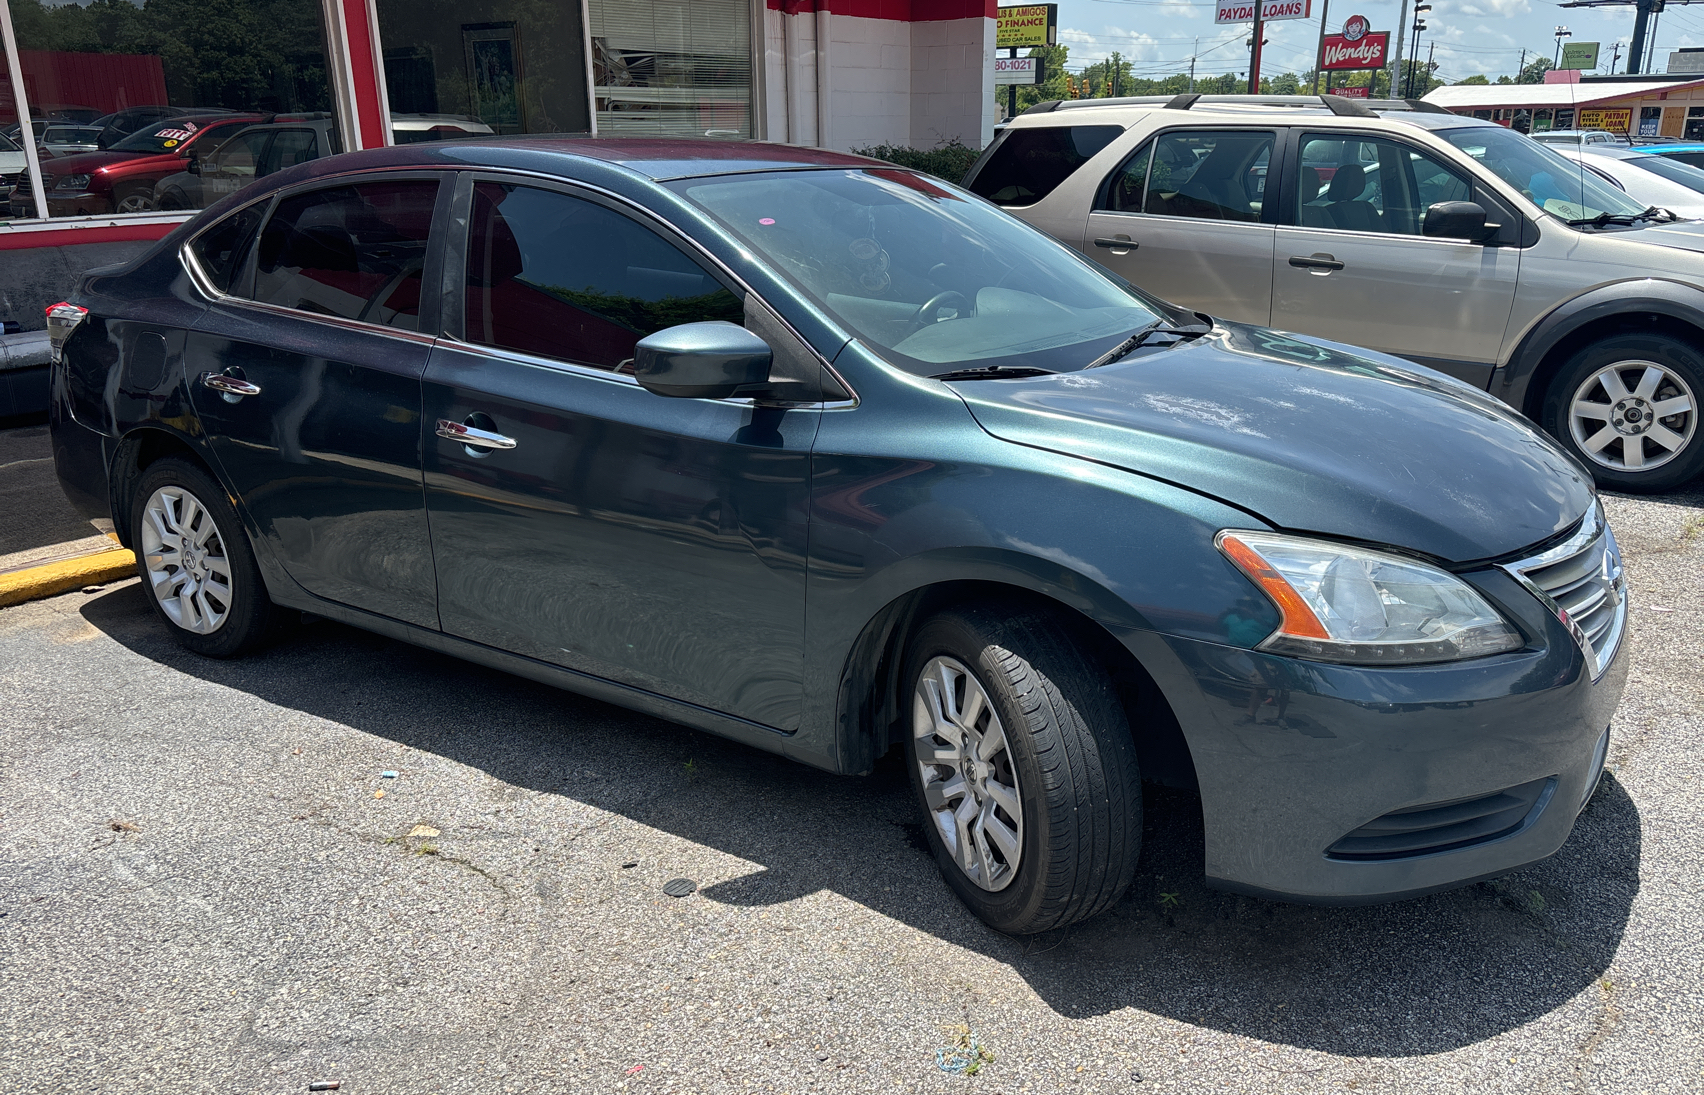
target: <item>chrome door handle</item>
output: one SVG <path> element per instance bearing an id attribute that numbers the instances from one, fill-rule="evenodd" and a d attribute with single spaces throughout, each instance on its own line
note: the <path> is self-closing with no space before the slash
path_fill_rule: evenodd
<path id="1" fill-rule="evenodd" d="M 259 386 L 240 378 L 220 373 L 209 372 L 202 376 L 201 383 L 204 387 L 219 392 L 233 402 L 243 397 L 260 395 L 262 390 Z"/>
<path id="2" fill-rule="evenodd" d="M 1113 249 L 1136 249 L 1140 244 L 1125 237 L 1121 238 L 1096 238 L 1092 241 L 1095 247 Z"/>
<path id="3" fill-rule="evenodd" d="M 1312 256 L 1290 256 L 1288 260 L 1289 265 L 1296 268 L 1313 270 L 1330 271 L 1342 270 L 1346 266 L 1343 262 L 1336 260 L 1333 256 L 1323 253 L 1317 253 Z"/>
<path id="4" fill-rule="evenodd" d="M 438 419 L 436 426 L 436 433 L 439 437 L 458 442 L 468 447 L 499 450 L 510 450 L 516 448 L 517 442 L 512 438 L 493 432 L 445 419 Z"/>

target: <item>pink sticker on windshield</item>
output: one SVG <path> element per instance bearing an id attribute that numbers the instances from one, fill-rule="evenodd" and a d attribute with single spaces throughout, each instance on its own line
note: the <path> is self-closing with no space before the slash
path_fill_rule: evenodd
<path id="1" fill-rule="evenodd" d="M 760 218 L 759 223 L 766 226 L 774 225 L 776 223 L 774 218 Z"/>

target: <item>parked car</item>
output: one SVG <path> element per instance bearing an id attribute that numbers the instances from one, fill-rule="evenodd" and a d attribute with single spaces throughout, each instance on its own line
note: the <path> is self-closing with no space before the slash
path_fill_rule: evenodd
<path id="1" fill-rule="evenodd" d="M 1632 140 L 1627 134 L 1619 134 L 1604 130 L 1553 130 L 1551 131 L 1530 133 L 1529 137 L 1544 144 L 1565 148 L 1627 147 L 1632 144 Z"/>
<path id="2" fill-rule="evenodd" d="M 214 205 L 135 260 L 89 273 L 72 301 L 51 308 L 54 458 L 68 496 L 136 551 L 143 594 L 178 643 L 215 658 L 250 650 L 303 610 L 731 737 L 833 771 L 858 774 L 898 748 L 936 861 L 968 907 L 1003 932 L 1037 932 L 1108 909 L 1128 887 L 1142 843 L 1142 777 L 1200 787 L 1209 879 L 1238 891 L 1333 903 L 1384 900 L 1506 872 L 1557 850 L 1598 781 L 1629 659 L 1620 653 L 1627 608 L 1618 552 L 1585 470 L 1527 420 L 1485 393 L 1391 356 L 1203 315 L 1147 294 L 967 192 L 909 170 L 832 151 L 751 142 L 526 138 L 362 151 L 285 169 Z M 793 839 L 833 820 L 790 817 Z"/>
<path id="3" fill-rule="evenodd" d="M 1667 490 L 1704 472 L 1698 413 L 1704 376 L 1704 226 L 1675 223 L 1542 144 L 1503 127 L 1422 105 L 1317 97 L 1186 96 L 1039 104 L 1009 124 L 970 171 L 965 185 L 1143 287 L 1216 317 L 1277 327 L 1373 348 L 1443 371 L 1497 395 L 1539 422 L 1593 473 L 1600 486 L 1629 491 Z M 1281 186 L 1249 187 L 1252 168 L 1276 153 Z M 1328 180 L 1320 167 L 1335 158 Z"/>
<path id="4" fill-rule="evenodd" d="M 1656 206 L 1691 220 L 1704 219 L 1704 170 L 1638 149 L 1607 148 L 1559 149 L 1560 153 L 1623 191 L 1637 203 L 1647 207 Z"/>
<path id="5" fill-rule="evenodd" d="M 100 126 L 63 123 L 50 123 L 44 128 L 40 140 L 40 147 L 53 156 L 63 156 L 77 153 L 98 151 L 101 147 L 100 140 L 102 131 Z"/>
<path id="6" fill-rule="evenodd" d="M 161 104 L 131 107 L 102 116 L 90 124 L 101 127 L 100 148 L 108 148 L 141 129 L 183 116 L 189 112 L 199 115 L 205 115 L 236 112 L 215 108 L 198 107 L 189 109 Z"/>
<path id="7" fill-rule="evenodd" d="M 27 170 L 27 156 L 23 149 L 13 141 L 0 135 L 0 193 L 8 191 L 24 177 Z"/>
<path id="8" fill-rule="evenodd" d="M 235 133 L 210 156 L 192 157 L 186 170 L 162 179 L 156 185 L 153 196 L 156 209 L 200 209 L 251 182 L 296 164 L 342 151 L 335 121 L 328 112 L 308 115 L 281 117 L 270 123 L 252 126 Z M 494 131 L 479 120 L 453 115 L 397 114 L 393 115 L 393 141 L 398 144 L 492 135 Z"/>
<path id="9" fill-rule="evenodd" d="M 175 118 L 137 132 L 105 150 L 57 158 L 43 165 L 43 183 L 52 216 L 145 212 L 153 210 L 153 189 L 159 180 L 182 169 L 192 151 L 203 146 L 212 148 L 258 117 L 223 113 Z M 34 198 L 27 183 L 13 187 L 10 198 L 13 217 L 34 216 Z"/>
<path id="10" fill-rule="evenodd" d="M 1700 168 L 1704 168 L 1704 142 L 1673 141 L 1646 144 L 1642 143 L 1638 146 L 1641 151 L 1672 159 L 1689 166 Z"/>

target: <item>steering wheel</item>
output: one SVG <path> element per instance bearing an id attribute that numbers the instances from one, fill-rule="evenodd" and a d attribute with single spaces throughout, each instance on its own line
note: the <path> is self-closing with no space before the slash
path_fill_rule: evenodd
<path id="1" fill-rule="evenodd" d="M 931 318 L 945 305 L 956 301 L 962 309 L 967 307 L 970 303 L 967 297 L 960 292 L 948 290 L 937 293 L 922 304 L 912 316 L 910 322 L 914 330 L 938 321 Z"/>

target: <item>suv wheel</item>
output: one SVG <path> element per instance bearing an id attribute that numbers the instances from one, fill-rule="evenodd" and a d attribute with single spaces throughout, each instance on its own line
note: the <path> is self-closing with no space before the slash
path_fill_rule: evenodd
<path id="1" fill-rule="evenodd" d="M 277 612 L 266 593 L 253 553 L 234 509 L 220 486 L 198 465 L 178 457 L 166 457 L 148 466 L 137 488 L 131 516 L 132 544 L 136 547 L 138 570 L 156 613 L 180 645 L 209 657 L 231 657 L 253 650 L 271 635 Z"/>
<path id="2" fill-rule="evenodd" d="M 1676 487 L 1704 471 L 1704 440 L 1700 439 L 1698 397 L 1704 394 L 1704 355 L 1689 344 L 1664 335 L 1619 335 L 1598 341 L 1576 354 L 1549 388 L 1545 405 L 1544 426 L 1591 470 L 1600 487 L 1629 492 L 1654 492 Z"/>
<path id="3" fill-rule="evenodd" d="M 978 607 L 946 612 L 923 624 L 910 646 L 906 674 L 913 703 L 908 765 L 931 849 L 948 884 L 980 918 L 1001 932 L 1020 934 L 1049 930 L 1098 914 L 1120 899 L 1133 875 L 1141 843 L 1140 777 L 1127 719 L 1105 675 L 1070 636 L 1047 617 L 1031 613 L 1009 616 Z"/>

